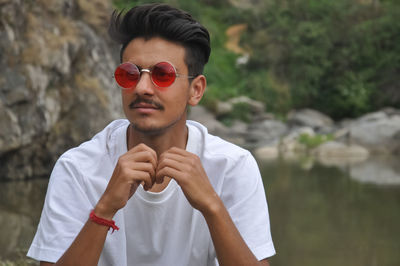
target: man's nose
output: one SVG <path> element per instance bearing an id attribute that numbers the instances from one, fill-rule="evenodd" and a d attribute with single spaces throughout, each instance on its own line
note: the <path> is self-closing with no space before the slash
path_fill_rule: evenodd
<path id="1" fill-rule="evenodd" d="M 135 91 L 137 94 L 150 95 L 154 94 L 155 87 L 151 79 L 151 75 L 150 71 L 146 70 L 142 70 L 138 82 L 136 86 Z"/>

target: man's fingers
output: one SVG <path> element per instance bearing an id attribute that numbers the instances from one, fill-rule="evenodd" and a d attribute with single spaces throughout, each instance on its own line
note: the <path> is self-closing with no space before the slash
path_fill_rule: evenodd
<path id="1" fill-rule="evenodd" d="M 162 154 L 159 158 L 156 173 L 156 183 L 162 183 L 165 176 L 169 176 L 177 181 L 182 181 L 181 174 L 190 172 L 192 165 L 193 167 L 192 161 L 194 163 L 193 154 L 181 149 L 175 147 L 168 150 Z"/>
<path id="2" fill-rule="evenodd" d="M 179 161 L 175 158 L 168 157 L 164 157 L 161 161 L 160 159 L 158 166 L 157 164 L 157 171 L 158 171 L 163 168 L 168 167 L 166 166 L 173 168 L 177 170 L 181 170 L 180 169 L 181 162 Z"/>
<path id="3" fill-rule="evenodd" d="M 155 181 L 157 184 L 162 184 L 164 181 L 165 176 L 160 176 L 162 175 L 157 176 L 156 174 Z"/>
<path id="4" fill-rule="evenodd" d="M 173 168 L 167 166 L 162 168 L 158 171 L 157 170 L 156 176 L 156 180 L 163 180 L 165 176 L 171 177 L 177 181 L 177 183 L 180 183 L 182 179 L 181 180 L 181 175 L 179 171 Z"/>
<path id="5" fill-rule="evenodd" d="M 132 159 L 137 162 L 150 162 L 153 166 L 155 169 L 157 166 L 157 156 L 153 156 L 155 155 L 150 151 L 141 151 L 134 154 L 133 153 Z"/>
<path id="6" fill-rule="evenodd" d="M 167 152 L 173 154 L 177 154 L 185 157 L 189 155 L 187 154 L 191 154 L 191 153 L 183 149 L 177 148 L 178 147 L 174 147 L 170 148 Z"/>
<path id="7" fill-rule="evenodd" d="M 153 180 L 150 174 L 150 173 L 142 171 L 133 171 L 131 177 L 132 175 L 132 182 L 140 184 L 142 182 L 144 182 L 143 188 L 146 190 L 150 189 L 153 185 Z"/>
<path id="8" fill-rule="evenodd" d="M 147 162 L 146 163 L 138 162 L 140 163 L 136 163 L 131 166 L 131 169 L 134 170 L 147 172 L 149 173 L 151 178 L 154 183 L 155 179 L 155 171 L 156 171 L 152 164 Z"/>
<path id="9" fill-rule="evenodd" d="M 184 163 L 187 159 L 188 158 L 180 154 L 175 153 L 171 153 L 167 151 L 162 154 L 159 159 L 158 162 L 157 168 L 160 168 L 160 165 L 165 165 L 165 162 L 174 163 L 172 162 L 180 163 Z"/>
<path id="10" fill-rule="evenodd" d="M 151 164 L 155 170 L 156 166 L 157 168 L 157 158 L 149 151 L 139 151 L 135 153 L 127 153 L 121 156 L 119 160 L 119 163 L 124 163 L 126 167 L 130 167 L 130 166 L 134 167 L 134 164 L 147 162 Z"/>
<path id="11" fill-rule="evenodd" d="M 154 169 L 157 165 L 157 155 L 155 151 L 149 147 L 144 144 L 140 144 L 129 150 L 126 154 L 129 158 L 133 158 L 136 161 L 148 161 L 152 163 L 154 167 Z"/>
<path id="12" fill-rule="evenodd" d="M 184 151 L 186 153 L 184 154 L 180 151 L 182 150 L 176 149 L 177 153 L 174 153 L 166 152 L 160 157 L 157 168 L 157 171 L 162 168 L 167 166 L 183 172 L 190 172 L 194 169 L 197 169 L 201 163 L 199 157 L 194 154 Z"/>

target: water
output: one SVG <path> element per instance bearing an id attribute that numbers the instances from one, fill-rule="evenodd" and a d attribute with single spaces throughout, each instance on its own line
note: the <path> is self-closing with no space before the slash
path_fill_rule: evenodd
<path id="1" fill-rule="evenodd" d="M 269 260 L 273 266 L 285 266 L 289 265 L 310 266 L 350 265 L 355 266 L 400 266 L 400 184 L 400 173 L 397 167 L 397 158 L 366 162 L 365 166 L 337 167 L 315 164 L 311 165 L 309 161 L 300 162 L 283 160 L 267 161 L 259 161 L 267 193 L 270 211 L 272 234 L 278 254 Z M 27 265 L 21 262 L 31 242 L 39 220 L 47 185 L 47 180 L 40 179 L 26 182 L 4 182 L 0 184 L 0 260 L 18 261 L 17 265 Z M 379 168 L 379 166 L 392 160 L 393 164 Z"/>
<path id="2" fill-rule="evenodd" d="M 0 182 L 0 265 L 3 266 L 2 261 L 16 262 L 15 265 L 28 265 L 25 255 L 34 235 L 40 216 L 47 187 L 48 180 L 42 179 L 37 179 L 32 181 L 4 182 Z M 4 264 L 8 266 L 11 264 Z"/>
<path id="3" fill-rule="evenodd" d="M 328 167 L 317 164 L 307 170 L 308 166 L 303 167 L 297 162 L 278 161 L 272 162 L 260 162 L 269 203 L 273 239 L 277 250 L 277 255 L 270 259 L 273 266 L 291 265 L 312 266 L 350 265 L 355 266 L 400 266 L 400 186 L 394 185 L 367 183 L 361 183 L 357 177 L 348 175 L 354 172 L 351 167 L 344 170 L 336 167 Z M 368 178 L 363 180 L 372 180 Z"/>

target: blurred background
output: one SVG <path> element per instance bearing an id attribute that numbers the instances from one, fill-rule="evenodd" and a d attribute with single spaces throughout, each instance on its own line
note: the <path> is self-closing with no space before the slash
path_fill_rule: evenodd
<path id="1" fill-rule="evenodd" d="M 385 266 L 400 265 L 400 98 L 400 0 L 169 0 L 164 2 L 188 11 L 210 30 L 212 42 L 212 54 L 205 71 L 208 82 L 207 92 L 200 105 L 189 110 L 189 117 L 206 125 L 211 132 L 252 151 L 259 163 L 269 204 L 272 234 L 277 254 L 269 260 L 273 266 L 298 265 L 303 266 L 358 265 Z M 25 257 L 38 223 L 50 173 L 55 162 L 62 153 L 88 139 L 114 119 L 123 118 L 119 90 L 112 77 L 119 58 L 119 48 L 107 37 L 107 26 L 112 10 L 155 1 L 104 0 L 0 0 L 0 265 L 38 265 Z"/>

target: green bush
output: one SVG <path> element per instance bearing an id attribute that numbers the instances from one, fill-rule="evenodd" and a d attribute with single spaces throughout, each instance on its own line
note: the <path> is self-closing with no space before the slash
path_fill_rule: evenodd
<path id="1" fill-rule="evenodd" d="M 281 1 L 275 0 L 269 8 L 259 13 L 255 23 L 251 24 L 249 36 L 259 36 L 246 42 L 255 50 L 249 67 L 256 68 L 268 68 L 276 78 L 289 83 L 291 104 L 287 108 L 300 108 L 307 107 L 319 110 L 338 119 L 348 116 L 352 117 L 381 108 L 386 105 L 400 106 L 400 87 L 399 83 L 400 63 L 400 49 L 398 44 L 400 40 L 400 9 L 398 3 L 390 1 L 383 1 L 380 6 L 361 4 L 355 1 L 339 0 L 334 1 L 326 0 L 313 0 L 307 1 L 293 0 Z M 267 103 L 267 107 L 274 107 L 274 111 L 278 111 L 274 106 Z"/>
<path id="2" fill-rule="evenodd" d="M 298 139 L 299 143 L 300 143 L 306 146 L 306 148 L 310 150 L 328 141 L 334 140 L 333 135 L 329 134 L 327 135 L 321 134 L 317 134 L 313 136 L 311 136 L 308 134 L 301 134 Z"/>

